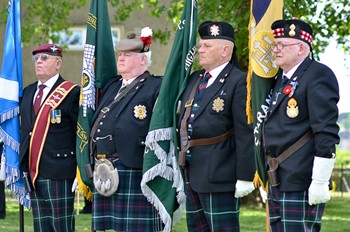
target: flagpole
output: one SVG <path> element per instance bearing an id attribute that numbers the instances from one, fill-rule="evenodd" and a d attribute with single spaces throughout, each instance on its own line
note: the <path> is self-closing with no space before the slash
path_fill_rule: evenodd
<path id="1" fill-rule="evenodd" d="M 20 232 L 24 232 L 24 211 L 23 204 L 22 206 L 20 202 L 19 205 L 20 210 L 19 212 L 20 216 L 19 214 L 20 226 Z"/>

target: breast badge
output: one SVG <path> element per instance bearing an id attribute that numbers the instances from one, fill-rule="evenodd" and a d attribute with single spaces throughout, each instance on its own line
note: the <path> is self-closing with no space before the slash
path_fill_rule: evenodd
<path id="1" fill-rule="evenodd" d="M 145 119 L 147 115 L 147 111 L 145 106 L 141 105 L 138 105 L 134 107 L 134 116 L 139 119 L 141 120 Z"/>
<path id="2" fill-rule="evenodd" d="M 224 100 L 218 97 L 219 98 L 217 98 L 213 101 L 213 105 L 212 109 L 218 113 L 219 113 L 219 112 L 224 110 Z"/>
<path id="3" fill-rule="evenodd" d="M 291 98 L 288 100 L 286 112 L 287 114 L 290 118 L 294 118 L 298 116 L 299 112 L 298 106 L 297 105 L 297 101 L 293 98 Z"/>
<path id="4" fill-rule="evenodd" d="M 55 123 L 59 124 L 61 121 L 61 110 L 51 110 L 50 113 L 50 120 L 52 124 L 56 124 Z"/>

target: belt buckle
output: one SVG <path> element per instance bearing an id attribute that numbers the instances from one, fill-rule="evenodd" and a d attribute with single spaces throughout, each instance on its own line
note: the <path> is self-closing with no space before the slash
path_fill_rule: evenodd
<path id="1" fill-rule="evenodd" d="M 193 102 L 194 99 L 191 99 L 187 100 L 185 104 L 185 108 L 188 107 L 192 106 Z"/>
<path id="2" fill-rule="evenodd" d="M 97 154 L 96 157 L 98 159 L 106 159 L 107 155 L 105 154 Z"/>
<path id="3" fill-rule="evenodd" d="M 100 111 L 105 114 L 106 113 L 110 110 L 108 107 L 105 107 Z"/>

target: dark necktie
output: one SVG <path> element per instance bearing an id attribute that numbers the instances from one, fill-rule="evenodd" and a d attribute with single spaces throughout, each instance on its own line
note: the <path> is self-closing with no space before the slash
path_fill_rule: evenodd
<path id="1" fill-rule="evenodd" d="M 37 114 L 40 108 L 43 95 L 43 90 L 46 86 L 44 84 L 40 84 L 42 85 L 39 85 L 39 91 L 35 99 L 34 104 L 34 113 Z"/>
<path id="2" fill-rule="evenodd" d="M 129 84 L 126 82 L 124 83 L 123 81 L 122 85 L 119 90 L 115 98 L 116 99 L 126 88 Z"/>
<path id="3" fill-rule="evenodd" d="M 282 76 L 282 80 L 279 91 L 282 91 L 284 87 L 285 87 L 288 81 L 289 80 L 287 76 L 283 75 L 285 76 Z"/>
<path id="4" fill-rule="evenodd" d="M 211 76 L 209 72 L 207 72 L 202 79 L 198 87 L 198 91 L 202 91 L 202 90 L 206 89 L 208 82 L 208 81 Z"/>

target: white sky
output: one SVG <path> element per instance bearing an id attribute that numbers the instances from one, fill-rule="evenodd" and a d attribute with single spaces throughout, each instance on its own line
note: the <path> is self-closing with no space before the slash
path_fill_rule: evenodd
<path id="1" fill-rule="evenodd" d="M 339 85 L 340 93 L 340 100 L 338 104 L 339 112 L 340 113 L 346 112 L 350 112 L 350 64 L 348 63 L 350 60 L 350 56 L 345 56 L 344 52 L 339 48 L 336 47 L 336 42 L 331 42 L 323 54 L 320 55 L 320 62 L 330 67 L 333 71 L 337 77 Z"/>

